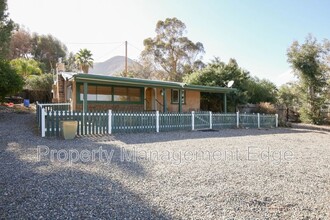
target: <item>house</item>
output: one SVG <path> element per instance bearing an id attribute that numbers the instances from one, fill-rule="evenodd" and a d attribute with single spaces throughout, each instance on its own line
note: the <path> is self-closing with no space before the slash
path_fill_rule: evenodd
<path id="1" fill-rule="evenodd" d="M 75 73 L 61 72 L 57 74 L 57 79 L 53 87 L 53 102 L 66 102 L 70 101 L 73 110 L 84 111 L 106 110 L 111 109 L 117 111 L 149 111 L 172 112 L 179 112 L 200 111 L 200 102 L 201 92 L 219 93 L 223 94 L 223 99 L 224 112 L 227 112 L 227 99 L 226 94 L 236 89 L 221 87 L 217 87 L 193 85 L 182 83 L 166 81 L 131 78 L 107 76 L 102 75 Z"/>

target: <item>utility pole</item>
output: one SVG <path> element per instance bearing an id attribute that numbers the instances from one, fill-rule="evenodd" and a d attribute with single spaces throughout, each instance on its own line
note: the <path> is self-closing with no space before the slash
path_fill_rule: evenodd
<path id="1" fill-rule="evenodd" d="M 127 41 L 125 41 L 125 68 L 126 78 L 128 74 L 128 64 L 127 49 Z"/>

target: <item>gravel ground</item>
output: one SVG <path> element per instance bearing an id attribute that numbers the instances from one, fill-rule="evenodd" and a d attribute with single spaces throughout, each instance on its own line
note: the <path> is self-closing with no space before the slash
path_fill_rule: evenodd
<path id="1" fill-rule="evenodd" d="M 324 219 L 330 219 L 330 132 L 295 128 L 260 130 L 254 129 L 224 130 L 213 132 L 176 132 L 85 137 L 80 137 L 73 140 L 64 140 L 53 138 L 41 138 L 37 132 L 33 113 L 0 113 L 0 219 L 145 219 Z"/>

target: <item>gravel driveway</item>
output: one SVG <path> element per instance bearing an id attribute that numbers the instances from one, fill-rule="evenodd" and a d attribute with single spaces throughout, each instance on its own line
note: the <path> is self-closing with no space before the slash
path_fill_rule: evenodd
<path id="1" fill-rule="evenodd" d="M 176 132 L 85 137 L 81 137 L 67 141 L 54 138 L 41 138 L 37 132 L 33 114 L 0 113 L 0 219 L 156 219 L 330 219 L 330 132 L 304 129 L 278 129 L 260 130 L 254 129 L 224 130 L 213 132 Z"/>

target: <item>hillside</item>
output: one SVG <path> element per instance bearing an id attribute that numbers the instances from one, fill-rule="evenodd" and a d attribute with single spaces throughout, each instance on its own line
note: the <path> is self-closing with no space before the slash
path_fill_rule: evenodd
<path id="1" fill-rule="evenodd" d="M 106 75 L 117 75 L 124 71 L 125 69 L 125 57 L 123 56 L 115 56 L 103 62 L 95 63 L 94 64 L 93 68 L 90 68 L 89 73 L 93 74 Z M 129 58 L 128 59 L 128 70 L 129 70 L 137 66 L 140 66 L 140 64 L 133 60 Z"/>

